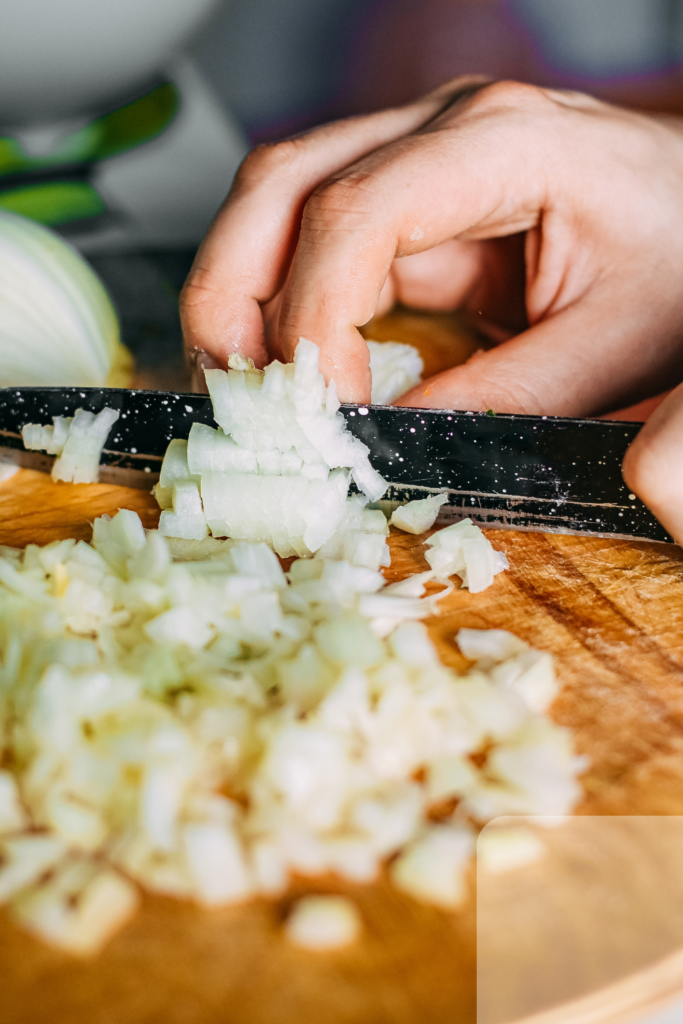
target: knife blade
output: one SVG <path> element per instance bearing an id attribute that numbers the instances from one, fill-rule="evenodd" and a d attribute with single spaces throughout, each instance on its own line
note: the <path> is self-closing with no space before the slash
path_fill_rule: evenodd
<path id="1" fill-rule="evenodd" d="M 390 484 L 382 504 L 386 510 L 404 501 L 446 491 L 450 501 L 442 508 L 440 522 L 454 521 L 467 515 L 480 526 L 673 542 L 671 537 L 644 504 L 629 492 L 621 476 L 621 463 L 626 449 L 641 428 L 641 423 L 372 406 L 344 405 L 341 410 L 351 431 L 369 447 L 373 464 Z M 4 456 L 26 467 L 49 471 L 52 458 L 22 449 L 21 428 L 28 423 L 50 423 L 54 415 L 72 416 L 79 407 L 96 413 L 106 406 L 120 411 L 102 455 L 101 480 L 149 489 L 157 479 L 165 449 L 172 438 L 187 438 L 193 422 L 213 423 L 211 400 L 205 395 L 123 389 L 26 387 L 0 389 L 0 444 Z"/>

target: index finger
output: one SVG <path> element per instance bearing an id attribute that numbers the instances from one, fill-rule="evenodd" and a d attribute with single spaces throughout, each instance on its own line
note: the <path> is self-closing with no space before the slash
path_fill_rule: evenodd
<path id="1" fill-rule="evenodd" d="M 283 298 L 279 337 L 286 354 L 291 355 L 301 335 L 313 340 L 321 348 L 321 368 L 326 377 L 335 379 L 340 397 L 347 401 L 370 401 L 369 353 L 357 329 L 371 319 L 394 258 L 422 252 L 452 238 L 483 238 L 517 233 L 535 226 L 544 203 L 547 155 L 538 151 L 545 131 L 539 124 L 551 103 L 535 88 L 505 84 L 491 86 L 454 112 L 450 110 L 413 133 L 374 152 L 317 188 L 305 206 L 298 243 Z"/>
<path id="2" fill-rule="evenodd" d="M 247 156 L 223 205 L 201 245 L 181 297 L 181 315 L 186 348 L 206 353 L 219 365 L 225 365 L 229 353 L 238 351 L 262 365 L 266 357 L 261 307 L 276 295 L 286 278 L 304 204 L 313 189 L 326 178 L 370 152 L 426 123 L 448 105 L 456 94 L 482 85 L 485 80 L 471 76 L 455 81 L 408 106 L 327 125 L 281 143 L 259 147 Z"/>

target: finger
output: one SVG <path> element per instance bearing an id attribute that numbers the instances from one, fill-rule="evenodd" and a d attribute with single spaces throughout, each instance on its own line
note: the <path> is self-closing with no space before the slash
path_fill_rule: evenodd
<path id="1" fill-rule="evenodd" d="M 646 422 L 667 397 L 672 392 L 668 391 L 662 394 L 646 399 L 627 408 L 622 409 L 604 414 L 600 418 L 608 420 L 628 421 L 635 422 Z"/>
<path id="2" fill-rule="evenodd" d="M 476 353 L 466 364 L 444 372 L 417 386 L 398 399 L 395 404 L 421 408 L 439 407 L 462 410 L 584 417 L 599 414 L 606 409 L 624 407 L 632 397 L 631 388 L 635 379 L 651 392 L 655 390 L 662 371 L 669 372 L 659 361 L 667 346 L 651 344 L 652 322 L 637 316 L 639 296 L 635 294 L 632 317 L 623 295 L 607 285 L 596 287 L 581 300 L 498 347 Z M 624 320 L 615 318 L 612 311 L 617 307 L 626 315 Z M 628 374 L 623 373 L 625 360 L 628 364 Z"/>
<path id="3" fill-rule="evenodd" d="M 534 99 L 519 111 L 511 100 L 528 95 L 526 87 L 492 87 L 461 109 L 454 125 L 452 112 L 434 119 L 428 126 L 373 153 L 315 191 L 305 207 L 299 239 L 285 291 L 280 326 L 284 351 L 291 353 L 301 335 L 312 339 L 321 346 L 321 368 L 328 377 L 334 376 L 342 400 L 369 401 L 370 386 L 367 351 L 357 329 L 373 316 L 382 288 L 395 258 L 425 251 L 454 237 L 485 237 L 514 234 L 535 226 L 545 198 L 545 179 L 552 164 L 538 148 L 544 132 L 532 115 L 539 115 L 539 103 L 549 103 L 530 90 Z M 496 107 L 505 106 L 506 130 L 502 133 Z"/>
<path id="4" fill-rule="evenodd" d="M 525 306 L 525 283 L 524 236 L 513 236 L 485 241 L 463 241 L 451 239 L 429 250 L 395 260 L 390 275 L 397 300 L 408 306 L 437 311 L 463 309 L 479 319 L 481 328 L 491 324 L 503 330 L 505 338 L 528 327 Z"/>
<path id="5" fill-rule="evenodd" d="M 392 267 L 391 278 L 396 299 L 406 305 L 427 310 L 454 310 L 463 305 L 473 292 L 483 272 L 484 254 L 484 242 L 462 242 L 455 239 L 450 239 L 441 244 L 425 251 L 396 260 Z"/>
<path id="6" fill-rule="evenodd" d="M 681 385 L 658 407 L 627 450 L 623 465 L 624 479 L 633 492 L 644 501 L 678 543 L 683 543 L 683 453 L 683 385 Z"/>
<path id="7" fill-rule="evenodd" d="M 368 153 L 426 123 L 451 102 L 454 93 L 480 84 L 484 80 L 468 78 L 457 81 L 406 107 L 399 108 L 322 127 L 307 134 L 276 145 L 257 148 L 244 161 L 226 201 L 204 239 L 181 297 L 181 315 L 186 348 L 200 350 L 224 364 L 231 351 L 239 351 L 262 363 L 266 358 L 261 306 L 273 299 L 284 281 L 297 235 L 302 206 L 313 188 L 323 180 Z"/>
<path id="8" fill-rule="evenodd" d="M 532 328 L 494 351 L 406 396 L 409 404 L 592 416 L 661 390 L 680 359 L 680 308 L 672 276 L 658 259 L 657 228 L 667 229 L 662 211 L 677 201 L 673 191 L 667 202 L 644 202 L 625 211 L 622 198 L 640 190 L 650 168 L 647 160 L 633 168 L 626 158 L 632 151 L 631 134 L 611 110 L 606 122 L 560 105 L 534 88 L 500 82 L 412 134 L 373 153 L 316 190 L 306 205 L 299 240 L 283 298 L 280 333 L 284 351 L 290 355 L 302 335 L 320 344 L 322 373 L 335 379 L 341 400 L 367 402 L 370 397 L 369 356 L 357 328 L 370 320 L 394 258 L 411 255 L 455 237 L 466 240 L 526 234 L 526 301 Z M 590 154 L 598 143 L 612 151 L 610 181 L 601 184 L 573 151 Z M 677 252 L 681 246 L 675 237 L 669 244 Z"/>

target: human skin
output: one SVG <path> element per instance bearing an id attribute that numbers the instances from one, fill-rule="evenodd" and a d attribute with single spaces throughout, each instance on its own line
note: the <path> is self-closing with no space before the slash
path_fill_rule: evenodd
<path id="1" fill-rule="evenodd" d="M 299 137 L 256 149 L 248 156 L 199 251 L 182 295 L 181 310 L 188 354 L 198 376 L 203 366 L 225 366 L 230 352 L 239 351 L 262 365 L 275 355 L 290 359 L 301 335 L 320 345 L 322 373 L 335 380 L 341 400 L 367 402 L 370 397 L 369 355 L 358 328 L 395 301 L 422 308 L 468 310 L 499 344 L 409 390 L 396 405 L 587 417 L 627 406 L 683 381 L 683 123 L 673 118 L 651 117 L 616 108 L 579 94 L 469 78 L 454 81 L 412 105 L 325 126 Z M 678 540 L 683 542 L 683 386 L 664 400 L 630 448 L 623 466 L 626 481 Z"/>

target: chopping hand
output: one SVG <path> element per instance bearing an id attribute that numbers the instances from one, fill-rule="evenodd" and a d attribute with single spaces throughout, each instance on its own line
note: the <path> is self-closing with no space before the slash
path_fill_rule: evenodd
<path id="1" fill-rule="evenodd" d="M 224 365 L 230 350 L 238 349 L 262 364 L 268 352 L 290 356 L 301 334 L 320 344 L 322 370 L 335 380 L 343 400 L 370 400 L 369 359 L 357 328 L 396 299 L 425 308 L 466 308 L 502 343 L 412 390 L 399 401 L 406 405 L 577 416 L 596 415 L 663 390 L 683 378 L 683 291 L 679 284 L 683 255 L 683 122 L 626 112 L 584 96 L 516 84 L 461 79 L 407 107 L 329 125 L 278 145 L 258 148 L 248 157 L 201 248 L 183 294 L 184 336 L 197 364 Z M 651 507 L 675 537 L 683 539 L 683 474 L 676 473 L 683 456 L 683 393 L 677 391 L 665 401 L 630 450 L 624 465 L 627 482 Z"/>

